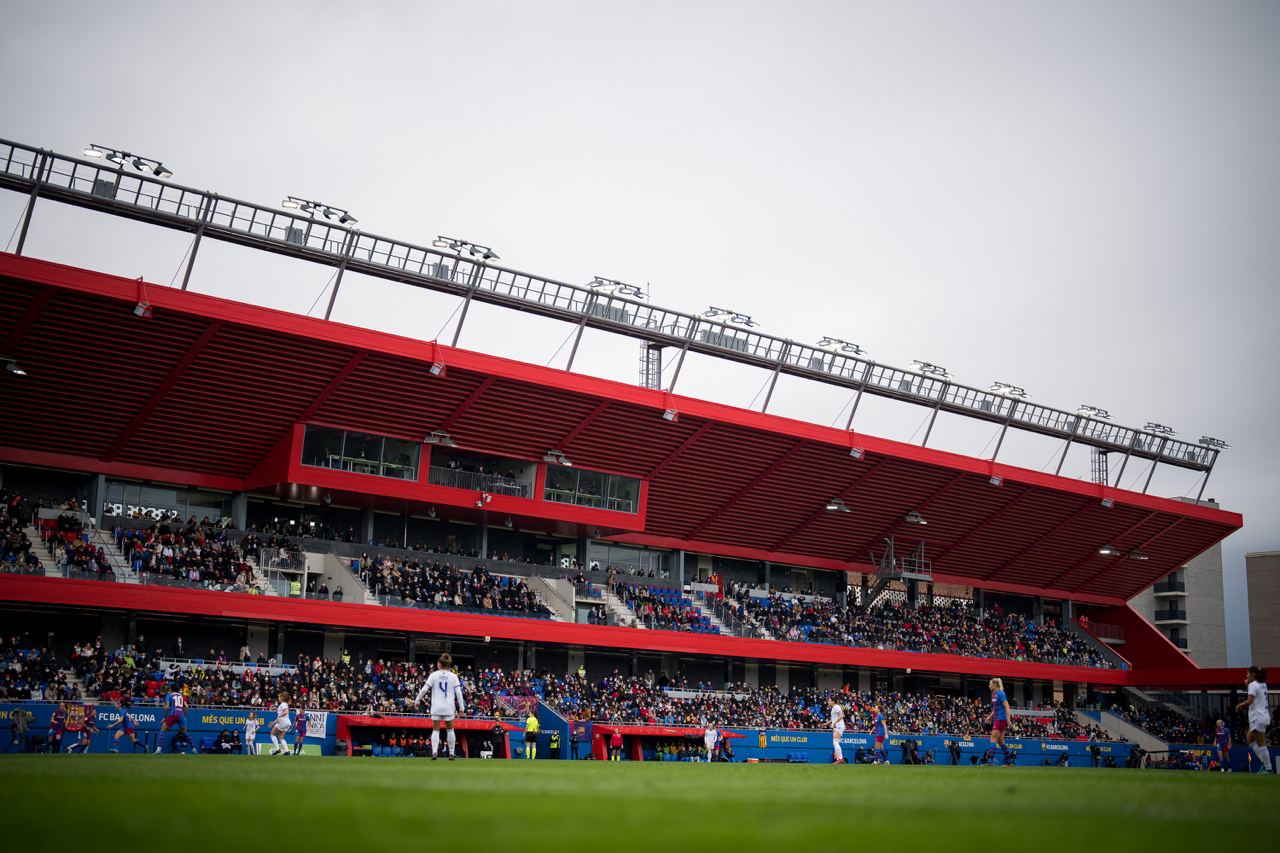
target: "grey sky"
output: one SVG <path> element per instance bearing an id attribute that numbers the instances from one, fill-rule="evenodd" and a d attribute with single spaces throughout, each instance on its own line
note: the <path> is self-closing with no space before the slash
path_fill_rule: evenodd
<path id="1" fill-rule="evenodd" d="M 1102 405 L 1123 423 L 1166 422 L 1192 441 L 1207 433 L 1232 442 L 1207 491 L 1247 521 L 1225 544 L 1231 663 L 1247 661 L 1242 553 L 1280 547 L 1276 437 L 1280 248 L 1280 4 L 1272 2 L 976 2 L 316 3 L 9 3 L 0 28 L 0 135 L 73 153 L 92 141 L 164 159 L 179 182 L 268 203 L 294 193 L 351 209 L 368 231 L 425 242 L 441 232 L 493 245 L 509 265 L 575 282 L 600 274 L 650 287 L 655 302 L 694 311 L 716 304 L 753 314 L 768 332 L 810 342 L 827 333 L 857 342 L 883 363 L 938 362 L 967 384 L 1016 383 L 1050 406 Z M 190 239 L 46 204 L 38 209 L 27 253 L 167 283 Z M 207 243 L 192 281 L 199 291 L 305 311 L 324 287 L 329 270 Z M 337 303 L 336 320 L 428 338 L 436 335 L 457 301 L 349 275 Z M 571 329 L 482 306 L 473 313 L 462 345 L 546 364 Z M 747 406 L 767 376 L 710 359 L 688 363 L 679 391 Z M 848 395 L 784 378 L 770 411 L 831 424 Z M 635 382 L 637 344 L 588 334 L 576 369 Z M 857 428 L 906 440 L 926 412 L 884 402 L 863 405 Z M 993 428 L 946 420 L 930 444 L 967 453 L 989 452 Z M 1055 446 L 1022 436 L 1007 442 L 1001 460 L 1041 469 Z M 1191 473 L 1156 474 L 1156 494 L 1195 493 Z M 7 240 L 23 199 L 0 194 L 0 240 Z M 1087 477 L 1088 454 L 1072 455 L 1067 471 Z"/>

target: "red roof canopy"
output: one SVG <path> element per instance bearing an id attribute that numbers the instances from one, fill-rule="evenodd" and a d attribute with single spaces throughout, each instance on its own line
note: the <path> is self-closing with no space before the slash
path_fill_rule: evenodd
<path id="1" fill-rule="evenodd" d="M 254 471 L 305 422 L 420 440 L 434 429 L 446 429 L 461 447 L 538 461 L 549 448 L 564 451 L 578 467 L 637 476 L 649 481 L 643 531 L 618 535 L 621 541 L 824 568 L 860 570 L 886 535 L 910 544 L 923 537 L 938 581 L 1104 602 L 1129 598 L 1242 526 L 1241 515 L 699 400 L 160 286 L 147 289 L 154 316 L 136 318 L 137 281 L 11 255 L 0 255 L 0 353 L 16 357 L 29 376 L 0 375 L 0 392 L 16 417 L 0 418 L 0 460 L 229 489 L 255 487 Z M 1146 553 L 1145 562 L 1097 553 L 1103 543 Z M 823 507 L 832 496 L 842 496 L 851 513 L 828 513 Z M 904 523 L 911 509 L 926 515 L 927 528 Z M 427 369 L 437 359 L 449 365 L 446 377 L 432 377 Z M 681 412 L 675 424 L 661 417 L 669 406 Z M 539 502 L 526 501 L 529 517 L 538 517 Z M 860 461 L 848 454 L 854 445 L 866 450 Z"/>

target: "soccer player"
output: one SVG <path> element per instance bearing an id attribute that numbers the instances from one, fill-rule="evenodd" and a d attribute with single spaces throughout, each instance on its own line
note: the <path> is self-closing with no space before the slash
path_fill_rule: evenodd
<path id="1" fill-rule="evenodd" d="M 294 729 L 295 736 L 293 753 L 295 756 L 302 754 L 304 740 L 306 735 L 307 727 L 307 711 L 303 708 L 298 708 Z"/>
<path id="2" fill-rule="evenodd" d="M 186 703 L 186 698 L 179 689 L 168 693 L 166 697 L 166 715 L 162 723 L 160 732 L 157 738 L 157 747 L 154 753 L 161 754 L 163 747 L 164 734 L 171 728 L 177 726 L 180 732 L 186 733 L 186 719 L 185 715 Z"/>
<path id="3" fill-rule="evenodd" d="M 455 759 L 456 739 L 453 723 L 456 713 L 465 712 L 466 708 L 460 678 L 451 670 L 452 662 L 451 655 L 446 652 L 440 655 L 436 669 L 428 678 L 414 700 L 414 705 L 418 705 L 429 693 L 431 697 L 431 715 L 433 723 L 431 738 L 432 761 L 438 758 L 441 726 L 447 731 L 448 758 L 451 762 Z"/>
<path id="4" fill-rule="evenodd" d="M 706 752 L 707 764 L 712 762 L 719 735 L 713 723 L 708 725 L 704 733 L 704 744 Z"/>
<path id="5" fill-rule="evenodd" d="M 845 721 L 843 708 L 837 703 L 834 697 L 829 697 L 827 701 L 829 712 L 829 718 L 832 734 L 834 765 L 847 763 L 843 756 L 841 742 L 845 729 Z"/>
<path id="6" fill-rule="evenodd" d="M 1231 772 L 1230 763 L 1231 733 L 1224 720 L 1220 719 L 1216 721 L 1215 738 L 1215 745 L 1219 754 L 1220 766 L 1220 772 Z"/>
<path id="7" fill-rule="evenodd" d="M 53 712 L 46 741 L 46 747 L 55 753 L 60 747 L 62 738 L 66 730 L 66 723 L 67 711 L 65 703 L 59 703 Z"/>
<path id="8" fill-rule="evenodd" d="M 122 697 L 112 700 L 119 715 L 117 720 L 109 725 L 108 729 L 115 728 L 118 724 L 122 728 L 114 733 L 111 747 L 108 751 L 112 753 L 119 753 L 118 742 L 122 736 L 127 736 L 131 742 L 134 753 L 138 744 L 136 733 L 136 721 L 129 709 L 129 701 Z"/>
<path id="9" fill-rule="evenodd" d="M 99 731 L 94 716 L 90 714 L 86 714 L 76 742 L 66 747 L 65 752 L 70 753 L 77 750 L 84 754 L 88 753 L 91 743 L 92 736 Z"/>
<path id="10" fill-rule="evenodd" d="M 273 747 L 269 755 L 274 756 L 280 754 L 289 755 L 288 748 L 285 739 L 291 728 L 291 720 L 288 702 L 290 695 L 286 692 L 280 692 L 278 696 L 279 702 L 276 710 L 277 716 L 269 732 Z"/>
<path id="11" fill-rule="evenodd" d="M 1002 751 L 1005 765 L 1012 764 L 1011 752 L 1005 743 L 1005 735 L 1011 714 L 1010 706 L 1003 688 L 1002 679 L 995 677 L 990 680 L 989 685 L 991 691 L 992 711 L 988 716 L 987 723 L 991 725 L 991 745 L 988 749 L 986 757 L 988 764 L 993 756 L 993 751 L 997 746 Z"/>
<path id="12" fill-rule="evenodd" d="M 1246 677 L 1246 686 L 1248 698 L 1236 706 L 1237 711 L 1248 709 L 1248 731 L 1246 737 L 1246 744 L 1261 763 L 1261 773 L 1273 773 L 1270 755 L 1266 740 L 1266 732 L 1271 720 L 1267 697 L 1266 671 L 1260 667 L 1251 666 Z"/>
<path id="13" fill-rule="evenodd" d="M 885 748 L 887 736 L 887 725 L 883 712 L 876 706 L 872 706 L 873 722 L 874 749 L 873 764 L 890 764 Z"/>
<path id="14" fill-rule="evenodd" d="M 258 750 L 256 744 L 256 733 L 262 721 L 258 717 L 256 712 L 250 712 L 246 719 L 245 728 L 245 755 L 258 755 Z"/>

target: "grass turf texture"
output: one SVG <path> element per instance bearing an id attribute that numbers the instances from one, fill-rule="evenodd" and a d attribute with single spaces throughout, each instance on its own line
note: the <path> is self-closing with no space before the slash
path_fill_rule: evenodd
<path id="1" fill-rule="evenodd" d="M 465 851 L 666 850 L 814 849 L 803 845 L 931 850 L 1033 850 L 1132 849 L 1190 850 L 1253 849 L 1280 829 L 1280 781 L 1241 774 L 1079 769 L 796 765 L 707 765 L 644 763 L 318 758 L 247 759 L 241 756 L 0 756 L 0 790 L 5 807 L 5 835 L 14 850 L 217 850 L 223 853 L 253 850 Z"/>

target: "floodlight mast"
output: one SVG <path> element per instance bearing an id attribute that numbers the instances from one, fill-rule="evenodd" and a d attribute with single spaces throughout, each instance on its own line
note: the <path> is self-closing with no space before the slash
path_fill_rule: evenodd
<path id="1" fill-rule="evenodd" d="M 486 261 L 500 259 L 492 248 L 461 239 L 439 235 L 432 243 L 433 247 L 454 252 L 455 261 L 454 270 L 464 251 L 471 256 L 472 267 L 460 315 L 450 346 L 456 347 L 467 316 L 469 307 L 478 287 Z"/>
<path id="2" fill-rule="evenodd" d="M 122 173 L 114 161 L 107 169 L 102 157 L 71 157 L 45 149 L 0 139 L 0 187 L 29 195 L 18 246 L 24 250 L 36 199 L 41 197 L 111 215 L 197 234 L 194 250 L 203 236 L 329 266 L 338 266 L 345 260 L 350 268 L 371 276 L 465 297 L 463 319 L 472 299 L 563 321 L 582 324 L 591 288 L 492 265 L 497 255 L 485 247 L 449 238 L 428 247 L 315 221 L 316 227 L 343 228 L 319 241 L 296 241 L 278 209 L 164 181 L 146 172 L 132 177 L 140 185 L 126 193 L 101 192 L 100 181 Z M 651 346 L 680 348 L 680 357 L 667 389 L 673 388 L 689 351 L 846 388 L 858 394 L 846 429 L 850 429 L 862 395 L 868 393 L 931 409 L 931 428 L 940 410 L 1073 443 L 1083 443 L 1103 453 L 1116 452 L 1207 474 L 1223 447 L 1198 445 L 1118 424 L 1101 427 L 1102 413 L 1086 415 L 1020 400 L 997 406 L 1000 395 L 929 373 L 934 382 L 908 381 L 909 371 L 869 360 L 864 354 L 838 346 L 836 352 L 759 332 L 746 336 L 706 335 L 711 318 L 645 304 L 616 291 L 608 297 L 637 306 L 617 316 L 593 311 L 584 324 L 641 339 Z M 465 251 L 472 266 L 468 286 L 438 271 L 449 263 L 456 265 Z M 750 328 L 756 321 L 738 311 L 723 311 L 719 318 Z M 455 328 L 455 346 L 463 325 Z M 188 278 L 194 257 L 188 259 Z"/>

